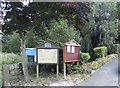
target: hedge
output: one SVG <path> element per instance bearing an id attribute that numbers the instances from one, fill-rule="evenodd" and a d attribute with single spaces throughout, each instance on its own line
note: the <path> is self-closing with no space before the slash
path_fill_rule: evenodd
<path id="1" fill-rule="evenodd" d="M 115 54 L 119 54 L 120 52 L 120 44 L 114 44 L 112 45 L 112 49 L 111 53 Z"/>
<path id="2" fill-rule="evenodd" d="M 80 52 L 80 58 L 82 63 L 84 63 L 89 62 L 87 61 L 91 58 L 89 54 L 89 53 Z"/>
<path id="3" fill-rule="evenodd" d="M 103 46 L 101 47 L 95 47 L 94 49 L 94 53 L 96 58 L 101 58 L 106 56 L 108 52 L 107 47 Z"/>

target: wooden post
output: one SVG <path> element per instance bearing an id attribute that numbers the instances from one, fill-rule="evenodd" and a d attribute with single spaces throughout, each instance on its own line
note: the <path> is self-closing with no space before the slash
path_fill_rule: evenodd
<path id="1" fill-rule="evenodd" d="M 56 69 L 57 67 L 57 77 L 58 79 L 59 69 L 59 65 L 58 63 Z"/>
<path id="2" fill-rule="evenodd" d="M 37 80 L 39 77 L 39 64 L 37 64 L 36 69 Z"/>
<path id="3" fill-rule="evenodd" d="M 63 62 L 64 66 L 64 79 L 66 79 L 66 64 L 67 63 Z"/>
<path id="4" fill-rule="evenodd" d="M 79 62 L 77 62 L 77 65 L 79 65 Z"/>

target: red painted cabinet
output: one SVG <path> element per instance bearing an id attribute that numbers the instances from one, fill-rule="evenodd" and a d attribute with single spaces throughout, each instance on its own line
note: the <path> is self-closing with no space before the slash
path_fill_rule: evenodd
<path id="1" fill-rule="evenodd" d="M 80 61 L 80 47 L 81 45 L 77 42 L 75 40 L 71 40 L 71 41 L 65 43 L 64 48 L 64 62 L 75 62 Z"/>

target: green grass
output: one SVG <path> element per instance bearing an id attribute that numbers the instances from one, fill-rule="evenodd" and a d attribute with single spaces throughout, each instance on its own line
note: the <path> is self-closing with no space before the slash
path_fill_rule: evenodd
<path id="1" fill-rule="evenodd" d="M 5 64 L 10 64 L 21 63 L 22 61 L 21 57 L 20 56 L 13 53 L 4 53 L 0 52 L 0 88 L 1 88 L 2 84 L 2 65 Z"/>

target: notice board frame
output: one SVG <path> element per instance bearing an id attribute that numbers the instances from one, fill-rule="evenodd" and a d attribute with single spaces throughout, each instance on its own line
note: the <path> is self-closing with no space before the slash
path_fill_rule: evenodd
<path id="1" fill-rule="evenodd" d="M 78 50 L 79 48 L 79 52 L 77 53 L 79 53 L 77 58 L 79 59 L 77 59 L 73 60 L 75 59 L 69 60 L 68 60 L 67 56 L 72 56 L 72 55 L 71 51 L 70 53 L 67 53 L 67 45 L 65 45 L 64 48 L 64 55 L 63 53 L 64 57 L 64 61 L 65 63 L 74 62 L 79 62 L 80 60 L 80 46 L 74 46 L 75 48 L 75 52 L 77 48 Z M 70 47 L 74 45 L 69 45 Z M 75 53 L 72 54 L 75 55 Z"/>
<path id="2" fill-rule="evenodd" d="M 37 48 L 36 51 L 36 60 L 37 64 L 42 64 L 40 65 L 45 64 L 59 64 L 59 48 Z M 49 49 L 56 49 L 57 51 L 57 63 L 39 63 L 38 60 L 38 49 L 46 49 L 44 50 Z"/>
<path id="3" fill-rule="evenodd" d="M 36 70 L 36 74 L 38 79 L 39 77 L 39 65 L 45 65 L 43 64 L 50 65 L 56 65 L 56 76 L 58 79 L 59 69 L 59 51 L 60 47 L 52 43 L 53 42 L 46 41 L 45 43 L 41 44 L 36 47 L 36 64 L 37 62 Z M 38 63 L 38 49 L 57 49 L 57 63 Z"/>

